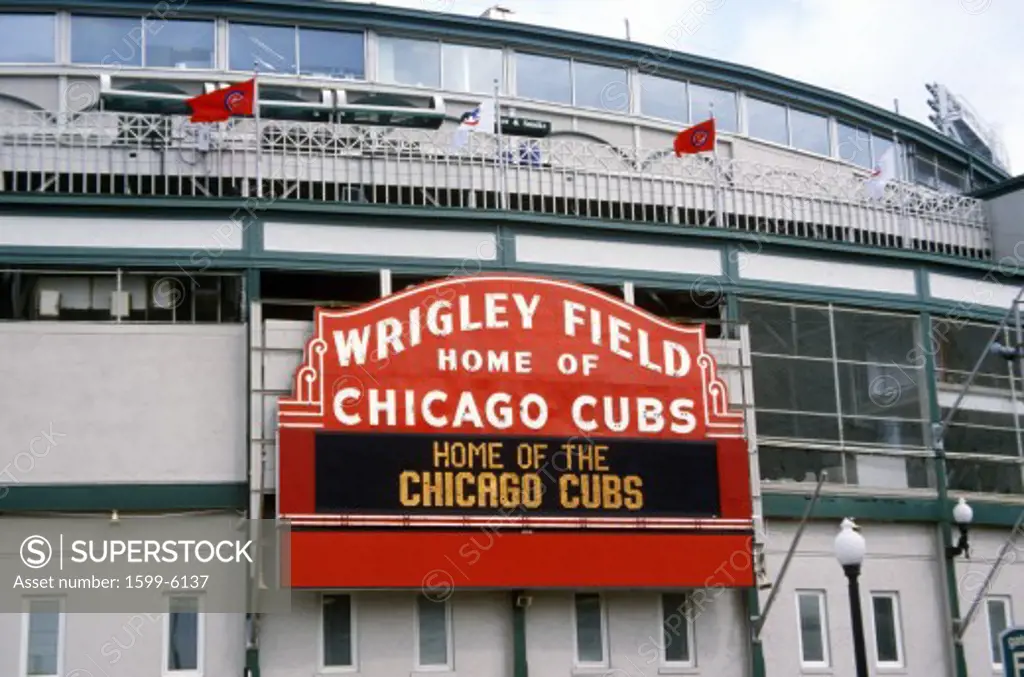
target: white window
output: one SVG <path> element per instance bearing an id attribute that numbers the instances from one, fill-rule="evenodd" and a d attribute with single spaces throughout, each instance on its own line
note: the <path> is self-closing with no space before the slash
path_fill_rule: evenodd
<path id="1" fill-rule="evenodd" d="M 661 606 L 662 663 L 665 667 L 689 667 L 694 665 L 693 632 L 693 619 L 690 611 L 689 596 L 684 593 L 665 593 L 660 596 Z"/>
<path id="2" fill-rule="evenodd" d="M 603 599 L 598 593 L 582 593 L 574 595 L 573 616 L 575 632 L 575 664 L 580 667 L 606 667 L 608 663 L 606 640 L 606 618 Z"/>
<path id="3" fill-rule="evenodd" d="M 802 667 L 824 667 L 829 665 L 829 647 L 827 626 L 826 600 L 824 591 L 797 591 L 797 603 L 799 647 Z"/>
<path id="4" fill-rule="evenodd" d="M 993 668 L 1002 670 L 1002 649 L 999 635 L 1013 624 L 1010 597 L 987 597 L 986 606 L 991 660 Z"/>
<path id="5" fill-rule="evenodd" d="M 53 598 L 33 598 L 26 600 L 23 614 L 22 631 L 22 674 L 31 677 L 56 677 L 63 674 L 64 615 L 62 600 Z"/>
<path id="6" fill-rule="evenodd" d="M 417 670 L 453 670 L 453 646 L 451 626 L 451 609 L 449 600 L 435 601 L 423 595 L 418 595 L 416 605 L 416 660 Z"/>
<path id="7" fill-rule="evenodd" d="M 355 669 L 356 663 L 355 619 L 355 606 L 351 595 L 341 594 L 327 594 L 322 597 L 321 622 L 321 640 L 320 667 L 326 671 L 341 671 Z"/>
<path id="8" fill-rule="evenodd" d="M 897 592 L 880 592 L 871 594 L 876 663 L 878 667 L 904 667 L 904 656 L 902 643 L 901 619 Z"/>
<path id="9" fill-rule="evenodd" d="M 178 676 L 203 674 L 203 619 L 200 598 L 196 596 L 173 596 L 168 599 L 168 612 L 165 618 L 163 673 Z"/>

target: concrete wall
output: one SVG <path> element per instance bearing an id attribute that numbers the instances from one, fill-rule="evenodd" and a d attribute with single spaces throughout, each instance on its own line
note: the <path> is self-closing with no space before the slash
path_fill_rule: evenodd
<path id="1" fill-rule="evenodd" d="M 876 668 L 870 593 L 875 592 L 893 592 L 898 593 L 905 667 L 895 672 L 910 677 L 931 677 L 948 674 L 952 664 L 945 645 L 947 612 L 944 607 L 945 578 L 937 554 L 937 531 L 929 527 L 859 522 L 868 549 L 860 581 L 867 655 L 871 674 L 880 674 L 889 669 Z M 833 553 L 833 542 L 839 524 L 819 522 L 808 526 L 776 598 L 763 631 L 764 652 L 770 675 L 795 675 L 814 671 L 801 668 L 796 596 L 797 590 L 818 590 L 825 592 L 830 666 L 826 671 L 835 677 L 854 677 L 855 673 L 847 581 Z M 775 582 L 783 559 L 792 542 L 796 527 L 794 522 L 770 521 L 766 557 L 768 580 Z M 762 607 L 769 591 L 761 591 Z M 970 674 L 989 674 L 979 671 L 975 666 Z"/>
<path id="2" fill-rule="evenodd" d="M 415 614 L 416 594 L 409 592 L 359 592 L 354 595 L 357 673 L 366 677 L 390 677 L 416 673 L 415 642 Z M 450 675 L 500 677 L 511 677 L 512 661 L 512 617 L 510 596 L 505 593 L 456 593 L 450 599 L 454 671 L 440 673 Z M 293 595 L 291 615 L 266 615 L 261 632 L 261 676 L 266 677 L 307 677 L 316 673 L 320 649 L 319 645 L 321 594 L 313 592 L 304 592 Z"/>
<path id="3" fill-rule="evenodd" d="M 4 423 L 0 430 L 0 484 L 245 482 L 245 342 L 243 326 L 219 325 L 188 326 L 35 322 L 0 324 L 0 406 Z"/>
<path id="4" fill-rule="evenodd" d="M 603 595 L 607 616 L 608 667 L 597 671 L 610 677 L 643 677 L 664 674 L 666 668 L 661 666 L 658 648 L 664 644 L 659 594 L 654 592 L 610 592 Z M 733 590 L 710 591 L 704 604 L 696 606 L 692 614 L 694 623 L 693 646 L 695 667 L 688 671 L 718 677 L 737 677 L 746 674 L 746 644 L 740 593 Z M 527 611 L 527 654 L 531 677 L 562 677 L 578 673 L 573 666 L 575 643 L 573 616 L 573 594 L 569 592 L 533 593 L 533 602 Z"/>
<path id="5" fill-rule="evenodd" d="M 154 612 L 110 614 L 64 614 L 63 670 L 59 677 L 148 677 L 162 674 L 163 650 L 166 633 L 166 614 Z M 245 624 L 244 614 L 207 613 L 203 617 L 203 675 L 214 677 L 242 676 L 245 652 L 244 630 Z M 0 613 L 0 674 L 11 677 L 23 674 L 20 667 L 22 649 L 23 616 L 19 613 Z"/>
<path id="6" fill-rule="evenodd" d="M 442 673 L 467 676 L 510 677 L 512 669 L 512 602 L 509 592 L 457 592 L 451 597 L 454 671 Z M 357 673 L 366 677 L 388 677 L 401 674 L 415 674 L 414 592 L 357 592 L 354 597 L 356 622 Z M 608 665 L 595 674 L 635 677 L 652 676 L 664 673 L 653 647 L 662 645 L 658 593 L 606 593 Z M 266 677 L 306 677 L 317 670 L 320 594 L 310 592 L 294 596 L 291 616 L 268 615 L 262 626 L 261 651 L 262 674 Z M 572 592 L 531 592 L 532 602 L 526 609 L 527 660 L 531 677 L 567 677 L 580 671 L 573 666 L 575 647 Z M 696 667 L 688 671 L 723 677 L 739 677 L 746 672 L 746 652 L 740 592 L 725 590 L 710 594 L 701 611 L 694 614 Z"/>
<path id="7" fill-rule="evenodd" d="M 979 595 L 986 577 L 997 560 L 1000 551 L 1010 534 L 1010 528 L 1002 530 L 988 529 L 972 529 L 970 533 L 971 560 L 959 558 L 956 565 L 956 578 L 961 617 L 965 617 L 970 606 Z M 1018 626 L 1024 626 L 1024 540 L 1019 534 L 1016 542 L 1008 549 L 1003 558 L 1004 563 L 988 590 L 987 596 L 997 596 L 1009 599 L 1012 623 Z M 989 642 L 989 627 L 985 598 L 983 598 L 964 634 L 964 649 L 970 675 L 992 674 L 993 670 Z"/>

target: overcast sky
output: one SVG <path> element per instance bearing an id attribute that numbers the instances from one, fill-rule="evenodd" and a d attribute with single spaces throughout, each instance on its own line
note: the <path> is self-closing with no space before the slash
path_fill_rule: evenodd
<path id="1" fill-rule="evenodd" d="M 625 20 L 628 16 L 633 40 L 746 65 L 847 94 L 890 110 L 898 98 L 900 113 L 930 125 L 924 83 L 938 81 L 967 100 L 983 121 L 1002 136 L 1014 174 L 1024 169 L 1024 0 L 386 0 L 376 3 L 477 16 L 496 2 L 514 11 L 516 20 L 594 34 L 625 38 Z"/>

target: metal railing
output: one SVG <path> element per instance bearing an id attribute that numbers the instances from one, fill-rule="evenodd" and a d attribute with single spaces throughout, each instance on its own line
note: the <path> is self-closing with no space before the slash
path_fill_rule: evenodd
<path id="1" fill-rule="evenodd" d="M 261 196 L 264 200 L 295 200 L 496 210 L 663 224 L 682 227 L 700 226 L 940 253 L 975 259 L 990 259 L 990 238 L 980 201 L 905 183 L 890 183 L 882 200 L 866 194 L 863 173 L 825 159 L 812 171 L 702 155 L 677 158 L 666 150 L 619 149 L 600 143 L 561 136 L 525 141 L 505 138 L 506 147 L 499 152 L 496 137 L 476 134 L 458 148 L 453 130 L 419 130 L 286 121 L 263 121 L 258 142 L 254 121 L 245 118 L 214 126 L 194 126 L 181 117 L 98 112 L 66 116 L 37 111 L 0 111 L 0 192 L 141 196 L 229 197 Z"/>

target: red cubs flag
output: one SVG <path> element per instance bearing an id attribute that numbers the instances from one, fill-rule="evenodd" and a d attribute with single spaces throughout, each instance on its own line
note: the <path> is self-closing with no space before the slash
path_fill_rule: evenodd
<path id="1" fill-rule="evenodd" d="M 217 122 L 228 120 L 231 116 L 252 115 L 256 98 L 255 79 L 250 79 L 206 94 L 191 98 L 186 101 L 192 110 L 193 114 L 189 120 L 194 123 Z"/>
<path id="2" fill-rule="evenodd" d="M 683 130 L 676 135 L 674 142 L 674 150 L 677 157 L 686 154 L 692 154 L 711 151 L 715 148 L 715 119 L 711 118 L 708 120 Z"/>

